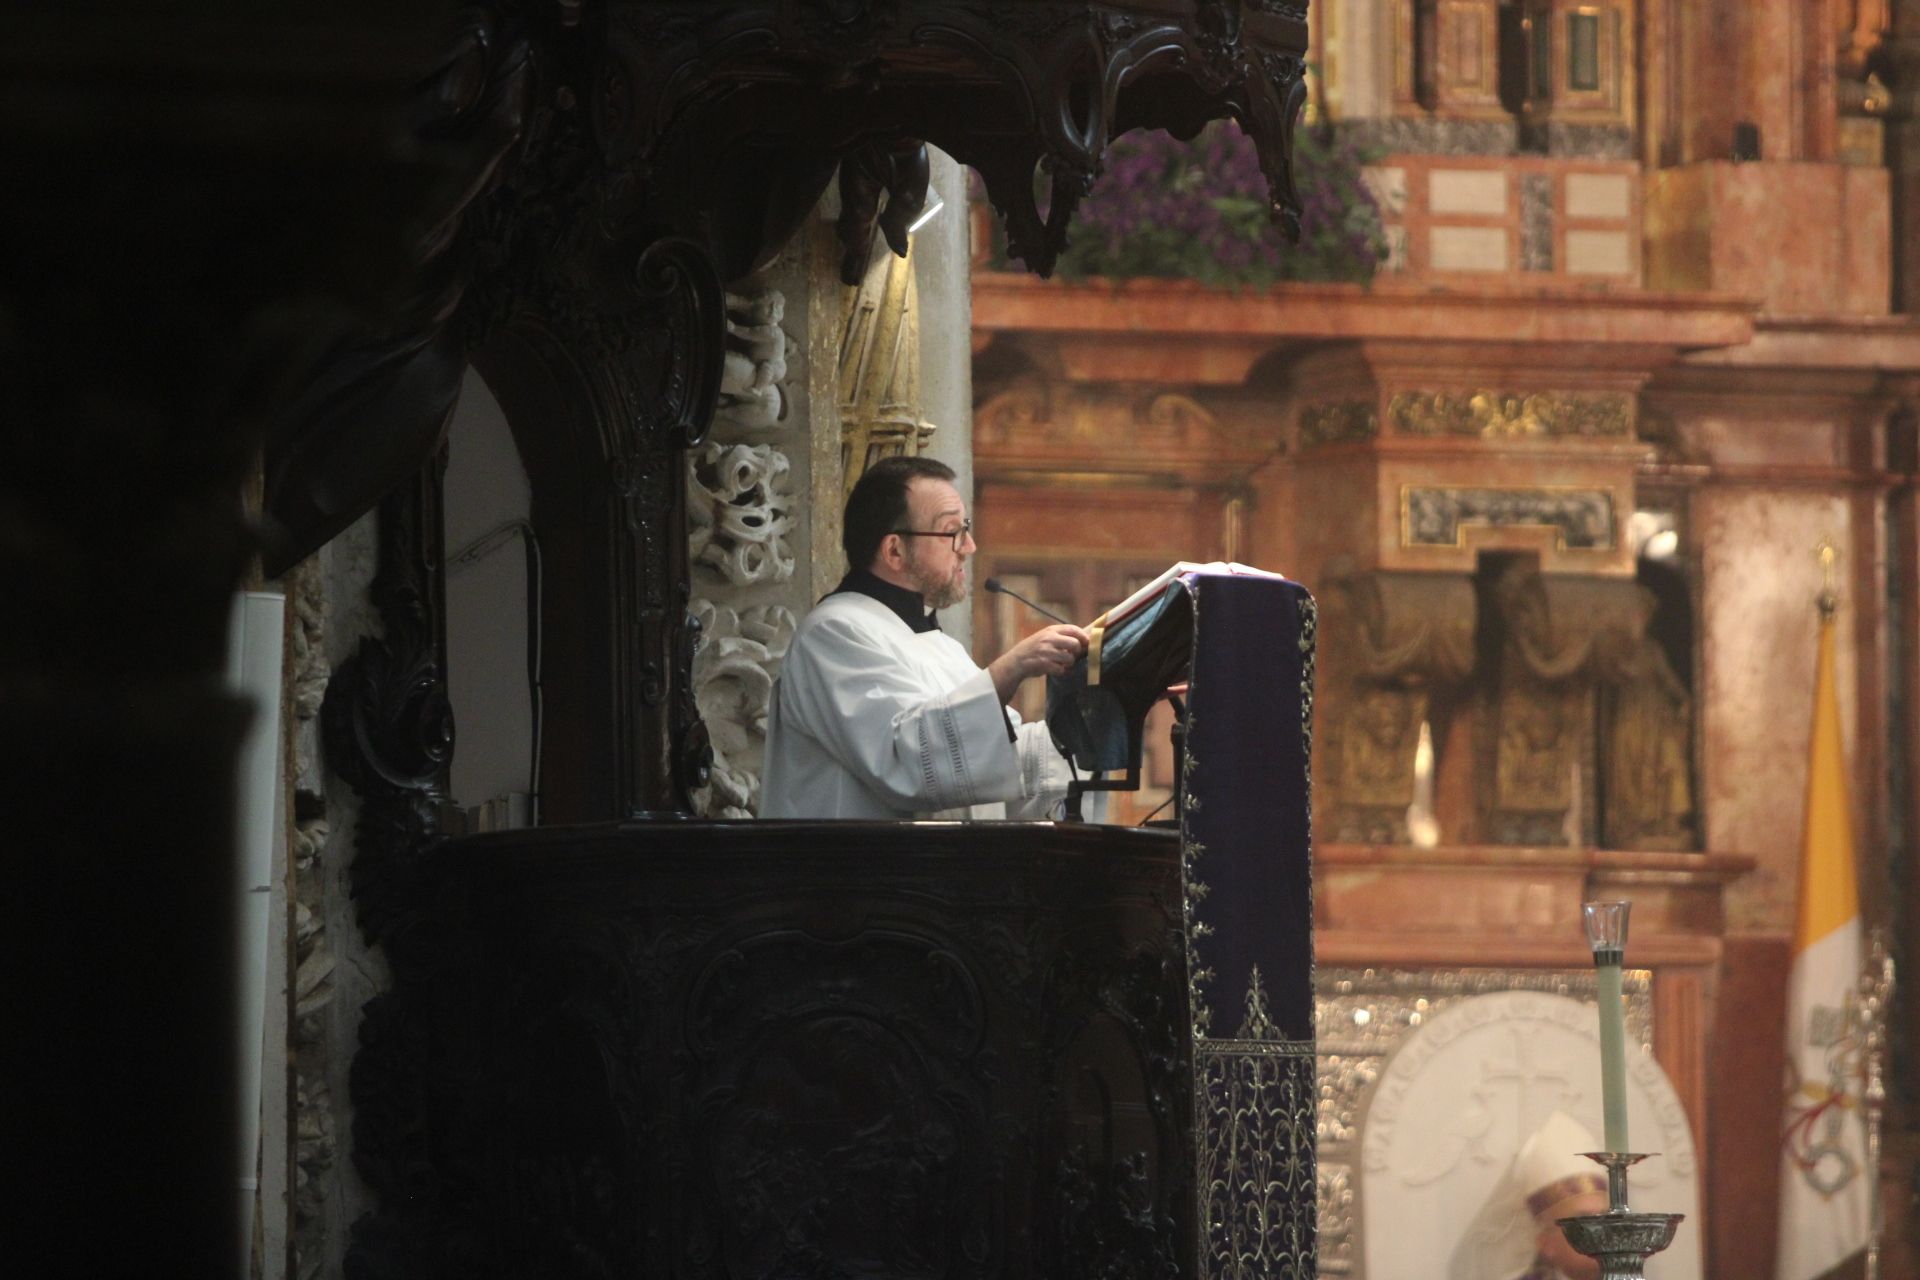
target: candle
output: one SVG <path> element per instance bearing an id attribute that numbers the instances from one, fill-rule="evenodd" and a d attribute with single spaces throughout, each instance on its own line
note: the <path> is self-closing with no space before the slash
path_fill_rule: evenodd
<path id="1" fill-rule="evenodd" d="M 1597 981 L 1605 1146 L 1609 1152 L 1620 1153 L 1629 1150 L 1626 1115 L 1625 1036 L 1622 973 L 1630 902 L 1587 902 L 1583 908 L 1585 928 L 1595 961 Z"/>

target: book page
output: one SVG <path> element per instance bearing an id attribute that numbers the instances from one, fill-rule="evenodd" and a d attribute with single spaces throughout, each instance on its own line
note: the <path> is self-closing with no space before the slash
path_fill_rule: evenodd
<path id="1" fill-rule="evenodd" d="M 1235 562 L 1193 562 L 1179 561 L 1107 611 L 1107 625 L 1112 624 L 1158 596 L 1170 582 L 1177 577 L 1188 573 L 1255 576 L 1285 580 L 1285 575 L 1256 568 Z"/>

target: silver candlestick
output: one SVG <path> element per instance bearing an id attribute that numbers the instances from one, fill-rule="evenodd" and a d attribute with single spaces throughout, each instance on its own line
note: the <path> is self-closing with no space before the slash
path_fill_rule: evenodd
<path id="1" fill-rule="evenodd" d="M 1604 1213 L 1563 1218 L 1557 1220 L 1572 1248 L 1601 1262 L 1601 1280 L 1644 1280 L 1645 1259 L 1670 1245 L 1684 1214 L 1637 1213 L 1628 1209 L 1626 1169 L 1648 1157 L 1645 1153 L 1603 1152 L 1585 1154 L 1608 1170 L 1609 1209 Z"/>

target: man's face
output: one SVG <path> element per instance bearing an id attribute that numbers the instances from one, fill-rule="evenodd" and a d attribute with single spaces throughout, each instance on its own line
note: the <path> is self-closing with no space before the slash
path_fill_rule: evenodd
<path id="1" fill-rule="evenodd" d="M 960 537 L 957 548 L 952 538 L 920 536 L 901 539 L 905 545 L 905 571 L 914 590 L 920 591 L 930 608 L 946 608 L 967 598 L 966 560 L 977 547 L 970 533 Z M 908 490 L 908 527 L 915 530 L 945 532 L 961 529 L 967 518 L 966 506 L 951 482 L 924 477 L 914 479 Z"/>

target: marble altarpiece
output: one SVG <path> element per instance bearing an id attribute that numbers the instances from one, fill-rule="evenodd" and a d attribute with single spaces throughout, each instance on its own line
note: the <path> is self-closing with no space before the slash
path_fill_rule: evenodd
<path id="1" fill-rule="evenodd" d="M 1682 1100 L 1701 1159 L 1703 1240 L 1712 1272 L 1767 1268 L 1771 1254 L 1749 1211 L 1774 1200 L 1772 1145 L 1729 1117 L 1775 1107 L 1774 1029 L 1795 866 L 1819 541 L 1838 544 L 1855 615 L 1846 625 L 1859 810 L 1883 851 L 1869 884 L 1903 884 L 1904 806 L 1884 779 L 1910 776 L 1915 733 L 1899 664 L 1911 661 L 1911 449 L 1920 349 L 1896 238 L 1913 169 L 1870 83 L 1912 40 L 1888 6 L 1848 5 L 1841 33 L 1808 27 L 1794 54 L 1766 42 L 1796 18 L 1748 9 L 1725 32 L 1744 52 L 1738 69 L 1677 3 L 1373 5 L 1336 0 L 1316 7 L 1311 116 L 1363 144 L 1392 254 L 1372 286 L 1298 285 L 1235 292 L 1170 281 L 1038 283 L 981 271 L 974 284 L 977 467 L 984 572 L 1029 581 L 1071 617 L 1102 607 L 1109 582 L 1175 559 L 1232 558 L 1299 577 L 1321 600 L 1323 637 L 1314 776 L 1318 960 L 1428 995 L 1452 981 L 1565 984 L 1585 958 L 1564 934 L 1582 896 L 1632 896 L 1647 949 L 1648 1042 Z M 1348 1099 L 1368 1067 L 1321 1044 L 1323 1263 L 1349 1267 Z M 1796 56 L 1851 85 L 1838 104 L 1809 96 Z M 1194 425 L 1175 447 L 1147 408 L 1174 402 Z M 982 603 L 978 630 L 1026 626 L 1016 608 Z M 1075 455 L 1066 445 L 1097 419 L 1101 449 Z M 1529 19 L 1535 44 L 1516 47 L 1501 24 Z"/>

